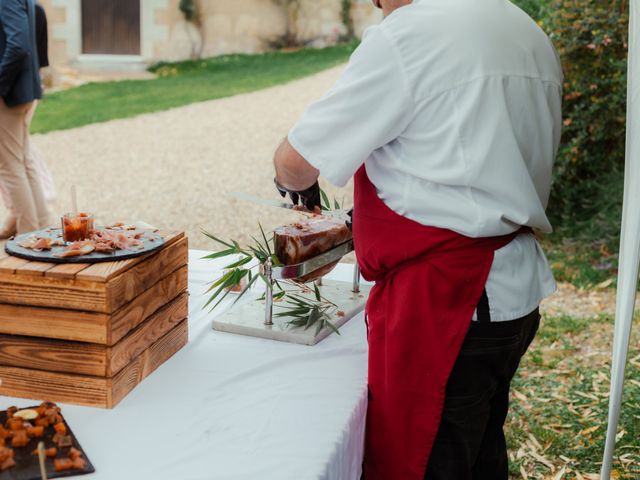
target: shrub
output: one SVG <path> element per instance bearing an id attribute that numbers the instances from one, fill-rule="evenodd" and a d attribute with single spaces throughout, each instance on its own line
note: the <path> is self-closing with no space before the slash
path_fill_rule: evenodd
<path id="1" fill-rule="evenodd" d="M 536 20 L 540 20 L 546 12 L 546 9 L 550 2 L 550 0 L 514 0 L 513 2 L 521 8 Z"/>
<path id="2" fill-rule="evenodd" d="M 597 224 L 600 235 L 616 235 L 622 194 L 621 181 L 624 169 L 628 10 L 625 0 L 605 2 L 597 0 L 553 0 L 541 24 L 550 35 L 562 59 L 565 76 L 564 91 L 564 130 L 561 148 L 556 162 L 555 179 L 550 205 L 550 215 L 555 222 L 564 224 L 565 229 L 588 227 L 592 229 Z M 592 231 L 592 235 L 598 235 L 598 231 Z M 599 218 L 600 223 L 592 221 Z"/>

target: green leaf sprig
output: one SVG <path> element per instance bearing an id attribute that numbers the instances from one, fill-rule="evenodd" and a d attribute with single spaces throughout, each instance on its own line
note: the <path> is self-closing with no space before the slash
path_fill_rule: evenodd
<path id="1" fill-rule="evenodd" d="M 330 320 L 329 311 L 337 309 L 337 305 L 322 296 L 318 287 L 315 283 L 314 286 L 315 301 L 305 297 L 297 293 L 286 292 L 284 304 L 275 306 L 283 309 L 279 312 L 273 315 L 277 317 L 291 317 L 295 318 L 287 323 L 297 327 L 302 327 L 306 330 L 315 325 L 316 329 L 315 334 L 317 335 L 322 329 L 326 327 L 338 334 L 340 334 L 336 326 Z M 307 286 L 295 283 L 299 288 L 301 292 L 309 291 Z"/>
<path id="2" fill-rule="evenodd" d="M 224 267 L 225 273 L 211 284 L 206 292 L 211 294 L 203 308 L 210 307 L 210 312 L 214 309 L 231 293 L 231 289 L 238 286 L 246 277 L 247 283 L 234 300 L 234 304 L 238 302 L 252 286 L 257 279 L 261 279 L 266 285 L 268 280 L 262 273 L 253 271 L 258 264 L 264 264 L 270 257 L 274 266 L 281 265 L 272 247 L 273 238 L 270 242 L 260 224 L 261 238 L 251 237 L 254 243 L 246 247 L 242 247 L 236 240 L 225 241 L 203 230 L 204 235 L 225 248 L 202 258 L 211 260 L 228 257 L 233 257 L 233 261 Z M 287 324 L 308 329 L 315 325 L 316 329 L 316 334 L 326 327 L 339 334 L 338 330 L 330 320 L 330 312 L 338 308 L 335 304 L 322 296 L 317 285 L 313 285 L 314 298 L 309 298 L 302 295 L 310 292 L 310 287 L 301 283 L 293 281 L 273 281 L 274 290 L 273 294 L 274 306 L 280 310 L 274 313 L 274 317 L 294 317 Z M 322 192 L 323 196 L 328 201 L 327 195 Z M 340 205 L 335 201 L 336 209 Z M 264 300 L 264 294 L 258 300 Z"/>
<path id="3" fill-rule="evenodd" d="M 322 189 L 320 189 L 321 200 L 321 204 L 320 206 L 322 211 L 326 211 L 339 210 L 343 208 L 341 204 L 334 198 L 332 204 L 326 192 Z M 343 202 L 344 205 L 344 199 Z"/>

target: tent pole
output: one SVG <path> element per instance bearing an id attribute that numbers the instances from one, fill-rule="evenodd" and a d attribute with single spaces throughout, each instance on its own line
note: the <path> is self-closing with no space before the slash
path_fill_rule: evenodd
<path id="1" fill-rule="evenodd" d="M 640 29 L 640 20 L 637 9 L 639 0 L 630 1 L 630 15 L 628 52 L 627 131 L 625 165 L 625 181 L 617 292 L 615 329 L 613 349 L 607 433 L 601 476 L 601 480 L 610 479 L 618 425 L 619 421 L 626 364 L 634 314 L 640 259 L 640 180 L 640 140 L 639 135 L 635 134 L 636 126 L 640 124 L 640 62 L 640 42 L 638 36 Z"/>

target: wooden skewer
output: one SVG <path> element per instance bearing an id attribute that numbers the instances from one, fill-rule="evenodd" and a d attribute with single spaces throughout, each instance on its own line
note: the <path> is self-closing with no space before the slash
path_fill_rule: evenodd
<path id="1" fill-rule="evenodd" d="M 76 186 L 72 184 L 71 189 L 71 196 L 73 213 L 74 217 L 77 216 L 78 212 L 78 208 L 77 195 Z"/>
<path id="2" fill-rule="evenodd" d="M 37 448 L 38 455 L 40 468 L 41 479 L 43 480 L 47 480 L 48 479 L 46 471 L 45 460 L 46 459 L 45 452 L 45 446 L 44 442 L 39 442 Z"/>

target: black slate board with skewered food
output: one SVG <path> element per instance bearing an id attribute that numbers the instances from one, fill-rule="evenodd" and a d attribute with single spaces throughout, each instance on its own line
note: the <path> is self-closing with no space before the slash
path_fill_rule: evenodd
<path id="1" fill-rule="evenodd" d="M 0 480 L 41 480 L 39 460 L 37 453 L 38 442 L 44 442 L 46 449 L 56 448 L 56 456 L 46 458 L 45 463 L 47 475 L 49 479 L 83 475 L 95 472 L 95 469 L 82 449 L 77 439 L 62 416 L 59 407 L 52 403 L 44 403 L 39 406 L 18 410 L 14 407 L 0 412 L 0 443 L 4 442 L 4 447 L 0 447 L 0 467 L 5 467 L 0 473 Z M 15 409 L 19 412 L 34 411 L 38 413 L 37 418 L 26 420 L 15 415 Z M 27 431 L 28 440 L 24 446 L 14 446 L 16 436 L 25 436 L 19 431 Z M 74 468 L 60 471 L 56 471 L 56 462 L 60 465 L 68 464 L 73 465 L 73 457 L 80 459 L 76 461 Z M 15 465 L 7 468 L 6 458 L 12 455 Z M 39 426 L 43 427 L 41 437 L 36 437 Z M 22 426 L 28 428 L 19 428 L 22 419 Z M 20 444 L 25 442 L 16 442 Z"/>

